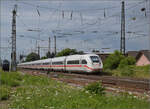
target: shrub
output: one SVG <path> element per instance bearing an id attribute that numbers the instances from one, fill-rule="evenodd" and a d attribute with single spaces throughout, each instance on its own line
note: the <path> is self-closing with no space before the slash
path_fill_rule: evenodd
<path id="1" fill-rule="evenodd" d="M 126 66 L 129 65 L 134 65 L 136 61 L 135 58 L 134 58 L 130 56 L 126 57 L 121 53 L 118 51 L 116 51 L 108 57 L 104 62 L 104 70 L 108 69 L 112 70 L 117 68 L 121 68 Z"/>
<path id="2" fill-rule="evenodd" d="M 133 76 L 134 74 L 133 68 L 130 66 L 125 66 L 122 68 L 120 68 L 121 75 L 124 76 Z"/>
<path id="3" fill-rule="evenodd" d="M 127 57 L 121 60 L 119 66 L 117 67 L 121 68 L 125 67 L 129 65 L 134 65 L 136 61 L 135 58 L 128 56 L 130 57 Z"/>
<path id="4" fill-rule="evenodd" d="M 125 67 L 128 66 L 128 62 L 127 58 L 125 58 L 121 60 L 119 65 L 118 68 L 120 68 L 120 69 Z"/>
<path id="5" fill-rule="evenodd" d="M 129 56 L 127 57 L 128 65 L 134 65 L 136 63 L 136 59 L 133 57 Z"/>
<path id="6" fill-rule="evenodd" d="M 119 51 L 116 51 L 108 57 L 104 62 L 104 69 L 116 69 L 120 63 L 121 60 L 125 58 Z"/>
<path id="7" fill-rule="evenodd" d="M 104 93 L 105 89 L 102 85 L 101 82 L 95 82 L 93 83 L 92 83 L 86 86 L 85 89 L 85 90 L 90 92 L 91 93 L 102 95 L 106 93 L 105 92 Z"/>

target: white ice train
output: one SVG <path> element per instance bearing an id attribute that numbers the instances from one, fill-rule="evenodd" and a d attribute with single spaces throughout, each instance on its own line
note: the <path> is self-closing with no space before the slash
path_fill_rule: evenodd
<path id="1" fill-rule="evenodd" d="M 94 54 L 85 54 L 83 55 L 75 55 L 67 56 L 52 58 L 41 60 L 34 61 L 30 62 L 27 62 L 19 64 L 18 65 L 17 67 L 20 68 L 30 69 L 43 70 L 55 71 L 72 72 L 82 72 L 91 73 L 98 72 L 102 71 L 103 67 L 103 64 L 101 59 L 98 55 Z"/>

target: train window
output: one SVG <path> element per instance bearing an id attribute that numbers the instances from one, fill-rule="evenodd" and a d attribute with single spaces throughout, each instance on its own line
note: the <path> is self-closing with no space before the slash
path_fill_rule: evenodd
<path id="1" fill-rule="evenodd" d="M 62 65 L 63 63 L 63 61 L 59 61 L 55 62 L 52 62 L 52 65 Z"/>
<path id="2" fill-rule="evenodd" d="M 43 65 L 49 65 L 49 63 L 43 63 Z"/>
<path id="3" fill-rule="evenodd" d="M 67 61 L 67 64 L 79 64 L 79 60 L 73 60 L 71 61 Z"/>
<path id="4" fill-rule="evenodd" d="M 99 58 L 96 56 L 90 56 L 91 59 L 93 63 L 99 63 Z"/>
<path id="5" fill-rule="evenodd" d="M 82 64 L 87 64 L 87 61 L 86 60 L 82 60 Z"/>

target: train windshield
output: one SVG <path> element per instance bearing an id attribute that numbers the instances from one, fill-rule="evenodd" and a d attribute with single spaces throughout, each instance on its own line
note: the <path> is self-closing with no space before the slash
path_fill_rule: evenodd
<path id="1" fill-rule="evenodd" d="M 99 57 L 95 56 L 90 56 L 91 59 L 93 63 L 99 63 L 100 61 L 99 62 Z"/>

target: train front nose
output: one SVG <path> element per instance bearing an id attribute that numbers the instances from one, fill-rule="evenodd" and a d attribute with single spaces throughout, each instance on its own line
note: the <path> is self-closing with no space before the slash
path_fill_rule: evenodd
<path id="1" fill-rule="evenodd" d="M 93 63 L 93 68 L 94 72 L 101 72 L 102 71 L 102 67 L 101 63 Z"/>

